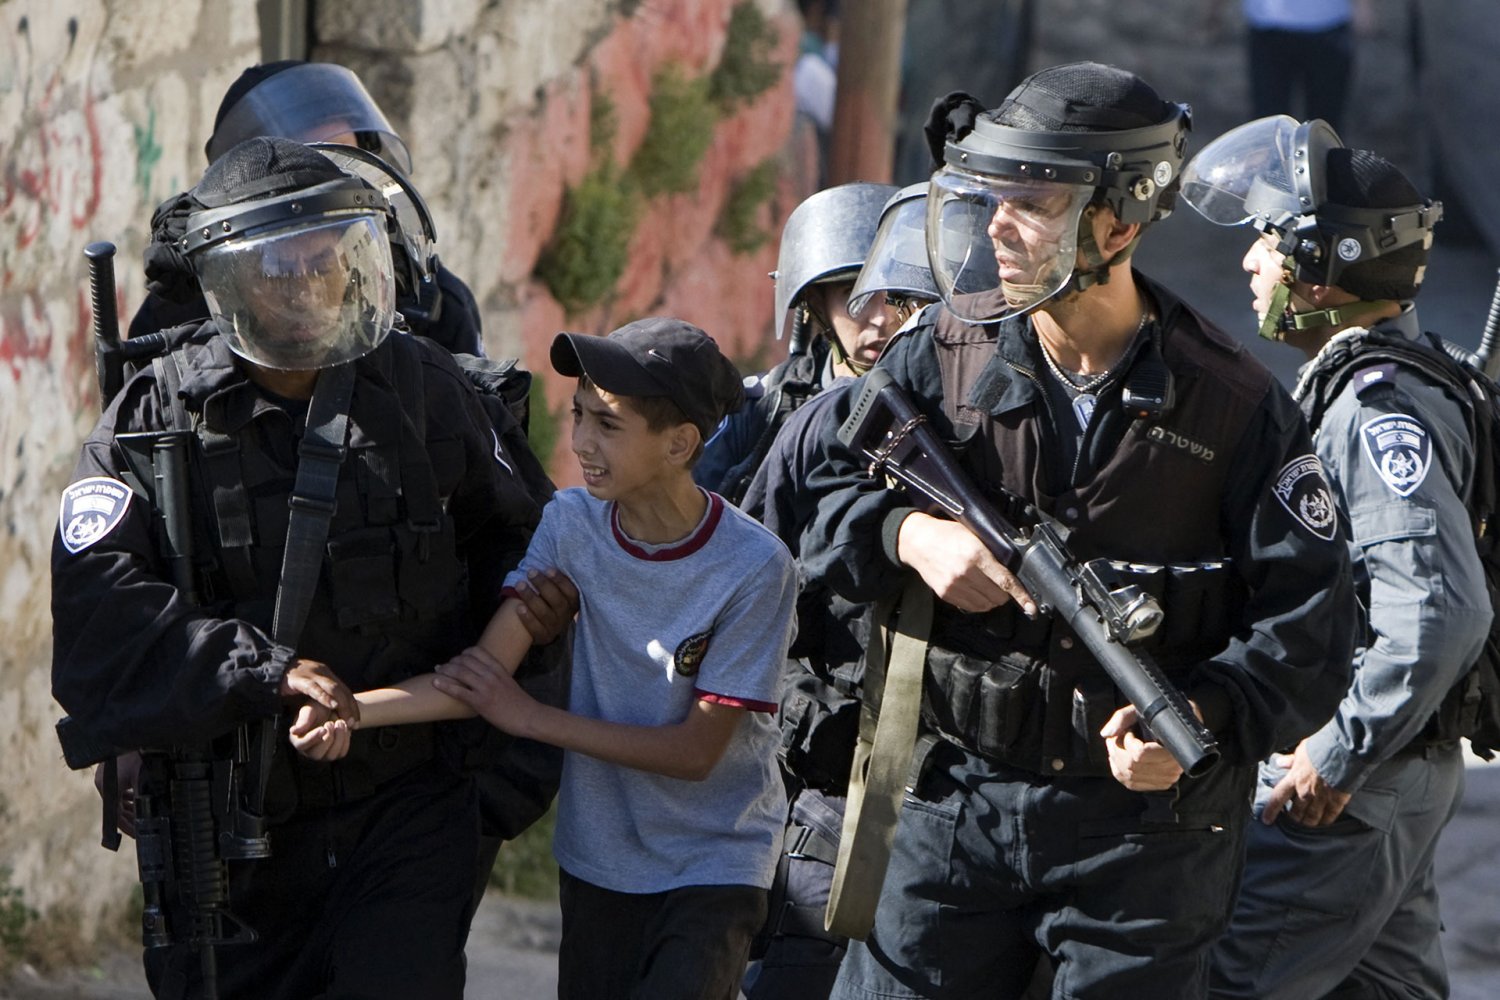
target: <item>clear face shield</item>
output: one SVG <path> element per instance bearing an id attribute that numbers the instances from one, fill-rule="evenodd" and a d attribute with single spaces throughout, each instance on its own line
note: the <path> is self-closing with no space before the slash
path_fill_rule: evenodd
<path id="1" fill-rule="evenodd" d="M 1094 193 L 1095 186 L 988 176 L 945 165 L 930 179 L 926 218 L 928 256 L 933 280 L 954 315 L 971 322 L 987 322 L 1024 314 L 1059 293 L 1066 286 L 1077 262 L 1079 219 Z"/>
<path id="2" fill-rule="evenodd" d="M 318 370 L 353 360 L 373 351 L 390 331 L 396 312 L 392 261 L 384 217 L 363 212 L 333 217 L 324 216 L 208 245 L 191 257 L 210 310 L 229 346 L 238 356 L 264 367 L 287 370 Z"/>
<path id="3" fill-rule="evenodd" d="M 903 322 L 923 306 L 941 297 L 928 265 L 925 224 L 927 184 L 905 188 L 889 202 L 884 210 L 866 261 L 858 276 L 848 303 L 848 311 L 852 318 L 864 315 L 877 294 L 883 293 L 885 302 L 896 310 L 898 322 Z"/>
<path id="4" fill-rule="evenodd" d="M 355 74 L 343 66 L 325 63 L 309 63 L 289 68 L 260 82 L 236 102 L 226 115 L 207 144 L 206 152 L 211 162 L 243 140 L 261 136 L 278 136 L 304 142 L 335 142 L 355 145 L 374 153 L 409 176 L 413 166 L 410 153 Z"/>
<path id="5" fill-rule="evenodd" d="M 1215 139 L 1187 164 L 1181 176 L 1181 197 L 1209 221 L 1225 227 L 1252 223 L 1264 231 L 1274 228 L 1285 230 L 1297 216 L 1313 212 L 1321 201 L 1321 192 L 1311 190 L 1315 179 L 1308 176 L 1307 162 L 1312 151 L 1297 136 L 1303 125 L 1289 116 L 1282 115 L 1251 121 Z M 1320 152 L 1325 155 L 1328 147 L 1325 143 Z M 1305 190 L 1299 191 L 1299 175 Z"/>

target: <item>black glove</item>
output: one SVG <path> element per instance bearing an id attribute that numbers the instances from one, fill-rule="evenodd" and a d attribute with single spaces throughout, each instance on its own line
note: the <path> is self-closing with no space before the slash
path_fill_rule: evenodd
<path id="1" fill-rule="evenodd" d="M 201 207 L 188 191 L 170 198 L 157 207 L 151 219 L 151 239 L 142 253 L 148 289 L 155 294 L 176 303 L 188 303 L 200 294 L 197 278 L 182 252 L 181 241 L 186 229 L 187 216 Z"/>
<path id="2" fill-rule="evenodd" d="M 956 91 L 934 101 L 924 128 L 935 171 L 944 165 L 944 150 L 946 142 L 960 140 L 972 130 L 977 115 L 986 109 L 978 99 L 965 92 Z"/>

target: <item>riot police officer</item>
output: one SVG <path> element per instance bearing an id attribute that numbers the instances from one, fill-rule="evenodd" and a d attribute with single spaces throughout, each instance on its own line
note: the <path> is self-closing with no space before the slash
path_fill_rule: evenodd
<path id="1" fill-rule="evenodd" d="M 53 557 L 54 695 L 69 715 L 59 729 L 69 763 L 78 768 L 136 748 L 174 763 L 166 771 L 146 769 L 140 794 L 181 805 L 178 762 L 189 747 L 219 781 L 244 729 L 279 716 L 282 731 L 310 700 L 347 717 L 350 690 L 388 683 L 430 668 L 472 642 L 498 601 L 500 576 L 519 558 L 539 515 L 507 439 L 496 435 L 469 383 L 446 352 L 425 339 L 390 335 L 396 320 L 389 205 L 377 190 L 306 146 L 280 138 L 256 138 L 225 151 L 191 192 L 183 247 L 212 315 L 124 385 L 87 441 L 63 503 Z M 140 846 L 170 851 L 145 964 L 158 996 L 206 996 L 213 963 L 200 960 L 204 907 L 225 909 L 254 930 L 257 939 L 217 949 L 217 995 L 262 998 L 341 994 L 460 997 L 479 820 L 472 782 L 462 767 L 479 731 L 443 725 L 357 733 L 346 761 L 313 763 L 283 751 L 284 734 L 255 744 L 276 749 L 262 797 L 237 783 L 216 785 L 198 813 L 170 812 L 171 837 L 154 814 Z M 270 857 L 227 863 L 227 882 L 218 886 L 177 848 L 203 831 L 211 854 L 227 840 L 209 806 L 258 810 L 269 831 Z M 167 475 L 167 448 L 175 439 L 187 453 L 185 475 Z"/>
<path id="2" fill-rule="evenodd" d="M 743 990 L 748 1000 L 818 1000 L 827 996 L 848 943 L 842 935 L 825 927 L 825 913 L 837 854 L 858 719 L 864 649 L 867 638 L 866 607 L 845 602 L 812 578 L 804 578 L 798 600 L 798 629 L 784 673 L 779 723 L 783 734 L 780 755 L 791 798 L 784 853 L 772 891 L 767 921 Z M 919 309 L 940 298 L 927 264 L 925 229 L 926 183 L 897 190 L 882 207 L 875 234 L 846 305 L 850 315 L 863 315 L 879 295 L 898 323 L 913 320 Z M 741 506 L 781 538 L 797 554 L 801 533 L 816 507 L 817 497 L 804 488 L 806 472 L 817 460 L 823 419 L 833 399 L 853 382 L 845 375 L 786 418 L 750 483 Z"/>
<path id="3" fill-rule="evenodd" d="M 1200 777 L 1186 777 L 1172 755 L 1135 726 L 1136 714 L 1069 628 L 1048 614 L 966 527 L 915 508 L 863 472 L 863 460 L 831 433 L 807 487 L 826 494 L 801 541 L 805 570 L 850 601 L 896 596 L 915 572 L 936 596 L 921 693 L 921 741 L 868 940 L 850 945 L 833 996 L 1020 996 L 1042 952 L 1056 965 L 1055 994 L 1078 998 L 1200 997 L 1206 989 L 1206 954 L 1229 918 L 1255 761 L 1309 733 L 1331 713 L 1349 677 L 1342 661 L 1352 648 L 1353 589 L 1331 496 L 1296 408 L 1267 371 L 1164 287 L 1133 271 L 1130 258 L 1145 229 L 1170 211 L 1190 120 L 1187 107 L 1168 102 L 1133 74 L 1097 63 L 1050 67 L 1026 79 L 996 108 L 951 131 L 928 195 L 929 262 L 945 303 L 892 343 L 879 364 L 908 394 L 977 485 L 1023 524 L 1045 514 L 1063 531 L 1077 559 L 1106 558 L 1160 600 L 1165 622 L 1144 644 L 1218 740 L 1222 761 Z M 823 427 L 839 426 L 855 394 L 844 393 Z M 976 231 L 988 233 L 991 254 L 969 253 Z"/>
<path id="4" fill-rule="evenodd" d="M 1493 615 L 1468 504 L 1476 469 L 1475 408 L 1467 380 L 1436 337 L 1422 332 L 1415 306 L 1441 205 L 1424 199 L 1397 167 L 1373 152 L 1347 148 L 1326 122 L 1277 116 L 1242 125 L 1209 144 L 1184 171 L 1184 197 L 1207 218 L 1222 225 L 1249 224 L 1262 232 L 1243 258 L 1264 335 L 1296 348 L 1309 358 L 1294 392 L 1309 420 L 1320 456 L 1348 509 L 1356 577 L 1367 582 L 1369 635 L 1353 659 L 1354 680 L 1330 721 L 1261 768 L 1247 845 L 1245 876 L 1229 931 L 1214 950 L 1211 996 L 1226 998 L 1441 997 L 1448 993 L 1433 865 L 1439 834 L 1457 809 L 1463 789 L 1462 709 Z"/>
<path id="5" fill-rule="evenodd" d="M 339 65 L 288 60 L 248 67 L 225 93 L 204 151 L 210 163 L 242 140 L 260 136 L 281 136 L 309 143 L 346 145 L 365 155 L 341 166 L 353 166 L 380 187 L 401 217 L 402 226 L 392 232 L 397 268 L 397 304 L 410 332 L 432 338 L 454 353 L 484 356 L 480 309 L 467 285 L 440 263 L 434 246 L 436 235 L 430 214 L 409 178 L 414 168 L 411 153 L 353 71 Z M 157 209 L 152 220 L 153 239 L 145 254 L 148 294 L 129 327 L 130 337 L 205 318 L 209 313 L 192 274 L 176 251 L 186 212 L 193 210 L 171 198 Z"/>
<path id="6" fill-rule="evenodd" d="M 725 419 L 708 443 L 694 473 L 695 482 L 738 504 L 786 417 L 835 380 L 868 371 L 896 327 L 881 295 L 868 297 L 858 313 L 848 309 L 852 286 L 873 241 L 883 205 L 896 190 L 895 186 L 858 182 L 836 186 L 813 194 L 795 208 L 784 224 L 778 256 L 774 317 L 777 339 L 789 339 L 789 358 L 746 383 L 746 405 Z"/>

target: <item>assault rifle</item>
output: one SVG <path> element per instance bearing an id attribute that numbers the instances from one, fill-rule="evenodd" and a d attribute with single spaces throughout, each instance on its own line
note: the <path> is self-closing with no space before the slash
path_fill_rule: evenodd
<path id="1" fill-rule="evenodd" d="M 271 854 L 260 802 L 273 734 L 241 726 L 233 736 L 233 750 L 196 746 L 144 749 L 137 784 L 135 842 L 143 897 L 142 940 L 147 949 L 181 942 L 198 948 L 203 979 L 202 997 L 217 998 L 217 946 L 254 941 L 255 932 L 229 911 L 227 861 L 265 858 Z M 188 457 L 194 433 L 186 429 L 117 436 L 137 485 L 150 487 L 161 526 L 165 560 L 178 591 L 193 605 L 199 602 L 193 566 Z M 87 247 L 101 409 L 106 408 L 124 384 L 126 364 L 143 364 L 171 347 L 161 332 L 121 342 L 116 309 L 112 243 L 96 242 Z M 114 822 L 118 785 L 114 756 L 104 762 L 105 847 L 115 851 L 121 841 Z M 81 751 L 68 718 L 58 728 L 70 764 L 83 755 L 82 767 L 97 760 L 98 748 Z M 174 926 L 168 901 L 174 892 L 186 926 Z"/>
<path id="2" fill-rule="evenodd" d="M 838 431 L 839 440 L 868 458 L 870 475 L 888 475 L 968 528 L 1032 595 L 1042 613 L 1056 615 L 1074 632 L 1136 709 L 1144 730 L 1162 744 L 1190 777 L 1206 773 L 1220 757 L 1214 736 L 1202 725 L 1186 699 L 1147 655 L 1128 644 L 1152 634 L 1163 617 L 1155 600 L 1135 586 L 1124 586 L 1111 565 L 1101 558 L 1082 563 L 1066 548 L 1066 529 L 1038 513 L 1038 524 L 1024 531 L 1012 526 L 995 506 L 979 494 L 948 449 L 885 369 L 875 368 L 866 377 L 851 414 Z"/>

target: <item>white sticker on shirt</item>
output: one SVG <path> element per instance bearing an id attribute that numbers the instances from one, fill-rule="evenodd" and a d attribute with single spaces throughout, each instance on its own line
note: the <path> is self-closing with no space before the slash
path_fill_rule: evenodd
<path id="1" fill-rule="evenodd" d="M 496 460 L 510 475 L 514 476 L 515 473 L 513 468 L 504 456 L 503 450 L 497 432 L 492 429 L 491 431 L 494 444 L 494 456 Z"/>
<path id="2" fill-rule="evenodd" d="M 1388 414 L 1373 419 L 1362 425 L 1360 434 L 1365 454 L 1381 479 L 1398 497 L 1407 498 L 1421 485 L 1430 467 L 1432 454 L 1430 435 L 1420 421 L 1408 414 Z"/>
<path id="3" fill-rule="evenodd" d="M 1337 515 L 1332 492 L 1320 461 L 1316 456 L 1309 454 L 1289 461 L 1276 475 L 1273 485 L 1275 496 L 1294 518 L 1314 535 L 1327 541 L 1332 541 L 1336 535 Z"/>
<path id="4" fill-rule="evenodd" d="M 123 520 L 132 496 L 131 491 L 124 483 L 109 477 L 90 477 L 73 484 L 65 489 L 62 495 L 59 517 L 59 533 L 64 547 L 71 553 L 76 554 L 88 548 L 106 536 Z"/>

